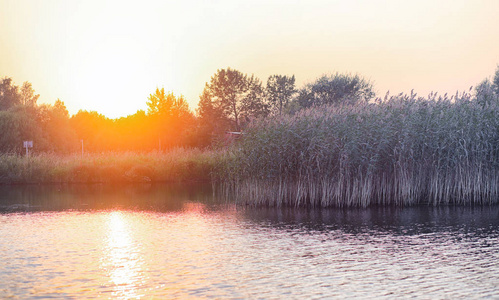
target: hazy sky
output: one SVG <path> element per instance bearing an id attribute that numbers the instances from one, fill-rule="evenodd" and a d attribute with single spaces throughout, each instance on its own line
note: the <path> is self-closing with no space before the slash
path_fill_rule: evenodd
<path id="1" fill-rule="evenodd" d="M 146 108 L 147 97 L 158 87 L 185 95 L 194 111 L 205 84 L 218 69 L 230 67 L 249 74 L 254 74 L 264 82 L 271 74 L 296 75 L 298 88 L 325 73 L 345 72 L 358 73 L 373 81 L 378 94 L 408 92 L 412 89 L 423 95 L 433 91 L 454 93 L 465 90 L 492 75 L 499 61 L 499 0 L 442 1 L 434 0 L 404 1 L 400 0 L 298 1 L 238 1 L 232 0 L 192 1 L 138 1 L 0 0 L 0 77 L 10 76 L 19 85 L 28 80 L 41 96 L 39 103 L 52 103 L 58 98 L 65 102 L 72 115 L 80 109 L 97 111 L 111 117 L 124 116 Z"/>

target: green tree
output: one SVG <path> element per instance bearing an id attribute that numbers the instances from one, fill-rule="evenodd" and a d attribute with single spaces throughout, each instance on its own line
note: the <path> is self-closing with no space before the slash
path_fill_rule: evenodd
<path id="1" fill-rule="evenodd" d="M 266 90 L 268 102 L 272 111 L 276 114 L 281 115 L 283 111 L 283 109 L 287 107 L 292 97 L 296 93 L 295 82 L 295 76 L 272 75 L 268 78 Z"/>
<path id="2" fill-rule="evenodd" d="M 32 84 L 26 81 L 27 82 L 24 82 L 20 90 L 20 100 L 21 104 L 27 106 L 32 106 L 30 107 L 36 106 L 38 98 L 40 97 L 40 95 L 35 93 L 34 89 L 32 88 Z"/>
<path id="3" fill-rule="evenodd" d="M 494 91 L 497 97 L 499 97 L 499 64 L 496 69 L 492 84 L 492 88 Z"/>
<path id="4" fill-rule="evenodd" d="M 183 95 L 175 96 L 173 92 L 165 93 L 164 87 L 161 90 L 157 88 L 154 94 L 150 94 L 146 103 L 148 107 L 148 115 L 156 115 L 164 117 L 176 117 L 180 118 L 191 113 L 189 109 L 188 104 Z"/>
<path id="5" fill-rule="evenodd" d="M 113 134 L 113 121 L 105 116 L 94 111 L 87 111 L 81 110 L 70 118 L 70 125 L 75 132 L 78 139 L 83 139 L 84 143 L 85 151 L 93 152 L 114 150 L 113 147 L 114 141 Z"/>
<path id="6" fill-rule="evenodd" d="M 46 150 L 62 153 L 68 153 L 77 150 L 79 147 L 79 142 L 75 130 L 71 127 L 70 122 L 69 113 L 63 101 L 57 99 L 53 105 L 42 105 L 38 108 L 41 127 L 46 141 Z"/>
<path id="7" fill-rule="evenodd" d="M 337 73 L 333 75 L 325 75 L 319 78 L 314 82 L 307 85 L 299 91 L 298 101 L 301 107 L 310 107 L 314 105 L 335 104 L 354 104 L 360 101 L 368 101 L 376 95 L 373 90 L 373 86 L 371 82 L 357 75 L 343 74 Z"/>
<path id="8" fill-rule="evenodd" d="M 34 142 L 34 151 L 55 151 L 59 152 L 62 150 L 67 152 L 71 149 L 68 145 L 74 141 L 73 131 L 69 124 L 69 116 L 63 102 L 58 99 L 54 105 L 46 105 L 38 106 L 37 102 L 39 95 L 35 94 L 32 84 L 26 81 L 20 89 L 13 83 L 12 79 L 6 77 L 0 81 L 0 109 L 3 113 L 0 117 L 0 130 L 3 132 L 0 138 L 0 151 L 13 151 L 18 152 L 22 151 L 22 141 L 30 140 Z"/>
<path id="9" fill-rule="evenodd" d="M 21 95 L 19 94 L 19 90 L 18 86 L 14 85 L 12 78 L 4 77 L 0 82 L 0 110 L 6 110 L 17 105 L 21 104 Z"/>
<path id="10" fill-rule="evenodd" d="M 225 116 L 223 109 L 220 104 L 220 101 L 212 101 L 212 98 L 208 89 L 205 89 L 200 97 L 197 110 L 198 120 L 197 132 L 199 144 L 203 146 L 209 146 L 213 141 L 213 136 L 218 133 L 221 133 L 231 127 L 231 123 L 229 119 Z"/>
<path id="11" fill-rule="evenodd" d="M 162 148 L 176 146 L 185 146 L 186 141 L 193 131 L 194 123 L 194 116 L 190 110 L 188 104 L 183 95 L 177 96 L 170 92 L 166 94 L 163 87 L 161 90 L 157 88 L 154 94 L 150 94 L 147 102 L 148 110 L 148 115 L 151 119 L 153 128 L 156 132 L 159 140 L 158 143 L 158 147 Z"/>
<path id="12" fill-rule="evenodd" d="M 224 119 L 223 124 L 227 119 L 232 124 L 231 128 L 226 128 L 240 131 L 244 122 L 246 122 L 252 118 L 268 115 L 268 108 L 264 98 L 264 90 L 260 80 L 253 75 L 249 76 L 231 68 L 219 70 L 212 76 L 210 82 L 206 84 L 201 99 L 199 114 L 201 118 L 205 118 L 204 113 L 212 112 L 214 116 L 219 116 Z"/>
<path id="13" fill-rule="evenodd" d="M 30 140 L 34 142 L 34 146 L 33 150 L 37 151 L 41 150 L 45 150 L 46 142 L 44 135 L 37 116 L 37 110 L 20 106 L 16 106 L 4 111 L 0 111 L 0 130 L 3 132 L 0 135 L 0 152 L 12 152 L 23 153 L 23 141 Z"/>
<path id="14" fill-rule="evenodd" d="M 13 152 L 20 149 L 21 145 L 20 146 L 21 139 L 19 135 L 19 128 L 20 124 L 17 121 L 16 115 L 8 111 L 0 110 L 0 130 L 3 132 L 0 135 L 0 152 L 4 153 L 7 152 Z"/>
<path id="15" fill-rule="evenodd" d="M 117 138 L 118 142 L 116 146 L 117 150 L 128 151 L 150 151 L 157 148 L 157 132 L 153 129 L 153 125 L 151 121 L 151 117 L 147 115 L 144 110 L 139 110 L 134 114 L 119 118 L 115 122 Z"/>
<path id="16" fill-rule="evenodd" d="M 498 65 L 495 72 L 494 76 L 491 81 L 491 78 L 486 78 L 476 86 L 474 90 L 475 94 L 475 99 L 479 104 L 483 105 L 487 105 L 493 102 L 499 101 L 499 65 Z"/>
<path id="17" fill-rule="evenodd" d="M 475 87 L 476 100 L 479 104 L 483 105 L 487 105 L 492 103 L 493 101 L 497 101 L 498 95 L 495 94 L 494 90 L 494 86 L 491 81 L 487 78 L 488 79 L 485 79 L 479 84 Z"/>

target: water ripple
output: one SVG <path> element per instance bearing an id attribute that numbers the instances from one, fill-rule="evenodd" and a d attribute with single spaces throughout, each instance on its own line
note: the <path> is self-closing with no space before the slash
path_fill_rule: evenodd
<path id="1" fill-rule="evenodd" d="M 159 298 L 296 298 L 396 298 L 400 297 L 431 298 L 478 298 L 499 296 L 499 228 L 496 211 L 482 213 L 478 210 L 415 208 L 395 211 L 389 222 L 386 218 L 387 212 L 374 210 L 321 211 L 251 210 L 189 202 L 179 211 L 104 210 L 15 213 L 0 214 L 0 297 L 39 298 L 119 298 L 124 299 L 148 297 Z"/>

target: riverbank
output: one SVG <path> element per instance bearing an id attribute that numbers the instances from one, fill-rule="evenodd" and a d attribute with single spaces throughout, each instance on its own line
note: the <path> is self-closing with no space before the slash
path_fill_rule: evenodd
<path id="1" fill-rule="evenodd" d="M 59 183 L 180 182 L 198 181 L 215 183 L 216 192 L 228 196 L 227 200 L 254 206 L 329 207 L 346 207 L 432 205 L 489 205 L 499 203 L 499 103 L 473 101 L 470 97 L 440 98 L 420 98 L 413 95 L 396 97 L 375 103 L 363 103 L 354 105 L 315 107 L 303 110 L 293 115 L 285 115 L 253 122 L 244 132 L 244 137 L 230 147 L 221 150 L 175 149 L 167 152 L 137 153 L 113 153 L 77 155 L 40 154 L 28 158 L 18 155 L 0 155 L 0 184 Z"/>
<path id="2" fill-rule="evenodd" d="M 210 181 L 213 168 L 220 156 L 216 151 L 178 148 L 167 152 L 135 153 L 131 152 L 119 153 L 86 154 L 82 156 L 80 155 L 36 154 L 29 157 L 9 154 L 0 154 L 0 184 L 62 183 L 109 183 L 132 182 L 167 182 Z"/>

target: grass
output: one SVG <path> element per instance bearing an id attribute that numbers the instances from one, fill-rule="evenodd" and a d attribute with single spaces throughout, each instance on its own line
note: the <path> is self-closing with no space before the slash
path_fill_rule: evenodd
<path id="1" fill-rule="evenodd" d="M 301 111 L 295 115 L 263 120 L 252 125 L 245 133 L 244 139 L 229 152 L 217 167 L 217 179 L 221 184 L 221 190 L 241 203 L 266 206 L 363 207 L 374 205 L 395 205 L 399 206 L 421 204 L 435 205 L 458 204 L 472 205 L 497 203 L 499 198 L 499 104 L 476 101 L 471 96 L 464 94 L 450 98 L 433 95 L 423 99 L 414 95 L 401 95 L 373 103 L 364 103 L 353 106 L 339 106 L 317 107 Z"/>
<path id="2" fill-rule="evenodd" d="M 35 154 L 30 157 L 8 154 L 0 154 L 0 184 L 43 183 L 89 183 L 112 182 L 174 182 L 197 181 L 211 181 L 211 171 L 218 158 L 216 151 L 177 148 L 165 153 L 155 152 L 142 154 L 138 153 L 110 153 L 77 155 Z"/>

